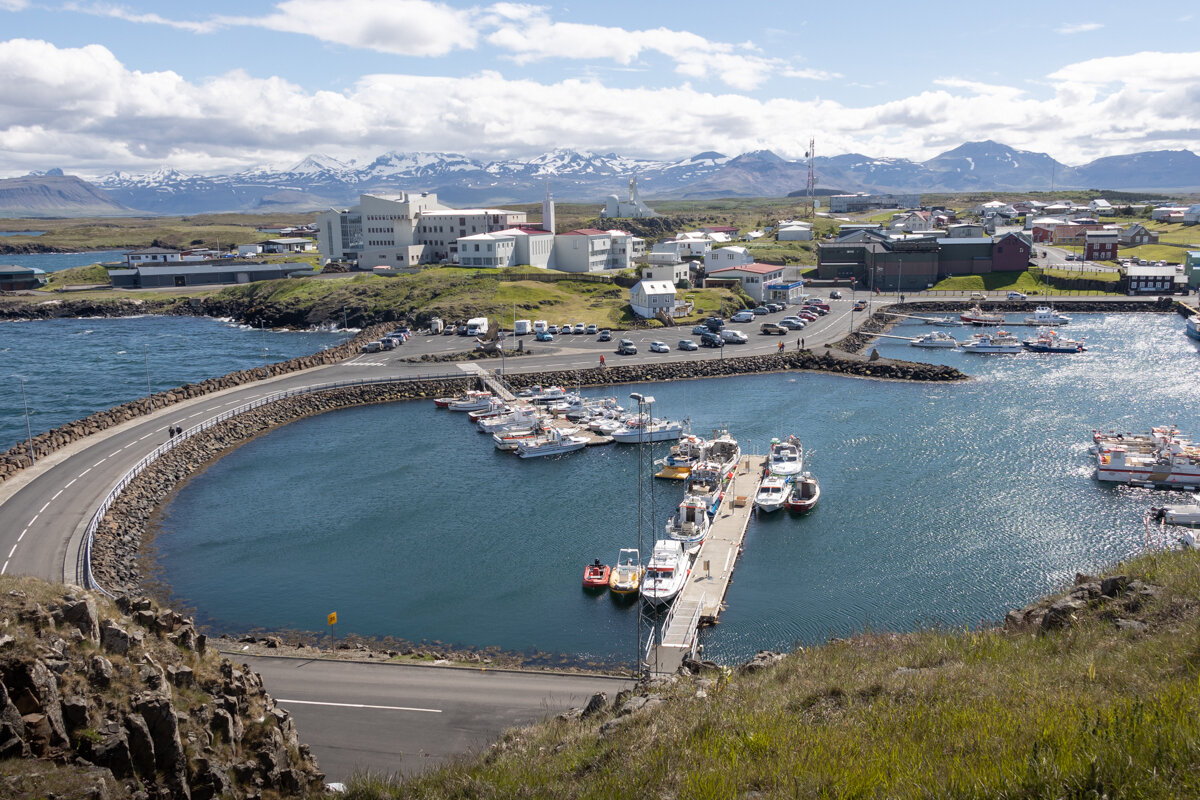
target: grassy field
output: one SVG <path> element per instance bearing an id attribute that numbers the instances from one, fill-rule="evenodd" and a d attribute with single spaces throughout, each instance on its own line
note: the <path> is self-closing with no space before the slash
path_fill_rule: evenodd
<path id="1" fill-rule="evenodd" d="M 265 215 L 237 214 L 209 214 L 185 217 L 155 217 L 52 219 L 38 220 L 0 219 L 0 231 L 45 230 L 46 234 L 35 237 L 4 237 L 0 244 L 33 244 L 57 248 L 64 251 L 80 251 L 147 247 L 156 242 L 161 246 L 174 248 L 232 246 L 260 241 L 273 235 L 258 232 L 254 226 L 282 226 L 311 223 L 313 214 Z"/>
<path id="2" fill-rule="evenodd" d="M 797 651 L 774 667 L 752 674 L 716 677 L 700 687 L 689 681 L 653 691 L 667 696 L 666 705 L 623 719 L 612 732 L 598 733 L 611 712 L 584 719 L 557 719 L 509 734 L 482 756 L 403 782 L 367 775 L 351 781 L 347 799 L 514 797 L 601 798 L 634 794 L 678 798 L 1104 798 L 1171 798 L 1200 796 L 1200 569 L 1198 552 L 1148 555 L 1122 566 L 1123 574 L 1160 586 L 1151 593 L 1090 600 L 1070 627 L 1052 632 L 1011 633 L 995 628 L 927 631 L 904 635 L 869 634 Z"/>

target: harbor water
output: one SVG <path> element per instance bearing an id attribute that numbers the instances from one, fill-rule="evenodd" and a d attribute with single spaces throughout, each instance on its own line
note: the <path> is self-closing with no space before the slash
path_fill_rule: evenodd
<path id="1" fill-rule="evenodd" d="M 656 415 L 689 418 L 696 434 L 727 427 L 748 451 L 763 451 L 771 437 L 796 433 L 822 486 L 820 505 L 805 517 L 782 512 L 752 520 L 720 624 L 703 635 L 706 656 L 730 662 L 764 648 L 788 648 L 868 629 L 901 631 L 927 625 L 975 625 L 1070 581 L 1076 571 L 1100 568 L 1144 549 L 1143 511 L 1164 494 L 1097 483 L 1087 451 L 1094 427 L 1138 431 L 1166 422 L 1200 433 L 1195 347 L 1174 314 L 1078 315 L 1068 333 L 1087 337 L 1088 352 L 1068 355 L 982 355 L 912 348 L 902 341 L 880 340 L 880 355 L 957 365 L 975 379 L 952 385 L 857 380 L 817 374 L 790 373 L 624 387 L 656 397 Z M 631 662 L 635 649 L 635 608 L 580 590 L 581 569 L 595 557 L 611 563 L 622 546 L 650 545 L 683 492 L 679 483 L 654 481 L 653 494 L 638 491 L 638 473 L 651 469 L 632 446 L 595 447 L 554 459 L 521 460 L 497 450 L 462 417 L 425 401 L 347 409 L 294 423 L 248 443 L 191 480 L 165 508 L 154 539 L 159 575 L 177 601 L 222 631 L 254 628 L 322 630 L 327 613 L 338 612 L 338 631 L 573 656 L 582 660 Z M 930 328 L 907 321 L 892 333 L 915 336 Z"/>
<path id="2" fill-rule="evenodd" d="M 346 333 L 264 331 L 209 318 L 146 316 L 124 318 L 56 319 L 0 322 L 0 409 L 0 452 L 26 439 L 22 383 L 33 435 L 85 416 L 147 395 L 147 384 L 153 392 L 315 352 L 346 340 Z"/>
<path id="3" fill-rule="evenodd" d="M 0 254 L 0 263 L 41 269 L 48 273 L 74 267 L 87 266 L 98 263 L 115 262 L 123 261 L 126 250 L 108 250 L 71 253 L 22 253 Z"/>

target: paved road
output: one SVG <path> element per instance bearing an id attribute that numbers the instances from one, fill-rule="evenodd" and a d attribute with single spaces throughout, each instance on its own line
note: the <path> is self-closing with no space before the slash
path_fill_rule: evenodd
<path id="1" fill-rule="evenodd" d="M 607 692 L 611 701 L 617 692 L 632 685 L 630 680 L 591 675 L 570 675 L 396 665 L 270 657 L 243 657 L 235 652 L 227 654 L 237 663 L 244 662 L 261 674 L 272 696 L 294 716 L 301 740 L 310 745 L 329 781 L 344 781 L 356 770 L 415 773 L 444 763 L 453 756 L 483 750 L 507 728 L 528 724 L 572 707 L 582 707 L 595 692 Z"/>

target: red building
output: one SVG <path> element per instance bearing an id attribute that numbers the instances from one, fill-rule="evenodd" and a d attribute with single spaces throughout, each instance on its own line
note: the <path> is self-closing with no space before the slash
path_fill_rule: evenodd
<path id="1" fill-rule="evenodd" d="M 1119 242 L 1119 231 L 1114 229 L 1106 229 L 1104 230 L 1090 230 L 1086 232 L 1084 259 L 1090 261 L 1116 260 Z"/>
<path id="2" fill-rule="evenodd" d="M 1032 250 L 1031 243 L 1024 237 L 1015 233 L 1010 233 L 993 241 L 992 249 L 992 271 L 1025 271 L 1028 267 Z"/>

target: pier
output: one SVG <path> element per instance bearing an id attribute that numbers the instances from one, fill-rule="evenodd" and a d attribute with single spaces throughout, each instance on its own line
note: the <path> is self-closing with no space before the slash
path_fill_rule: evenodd
<path id="1" fill-rule="evenodd" d="M 754 507 L 753 499 L 761 482 L 766 460 L 764 455 L 742 457 L 713 519 L 711 529 L 693 563 L 689 577 L 662 623 L 660 636 L 657 644 L 651 639 L 646 650 L 646 660 L 652 673 L 673 674 L 695 650 L 699 626 L 715 623 L 724 605 L 724 600 L 744 539 Z"/>

